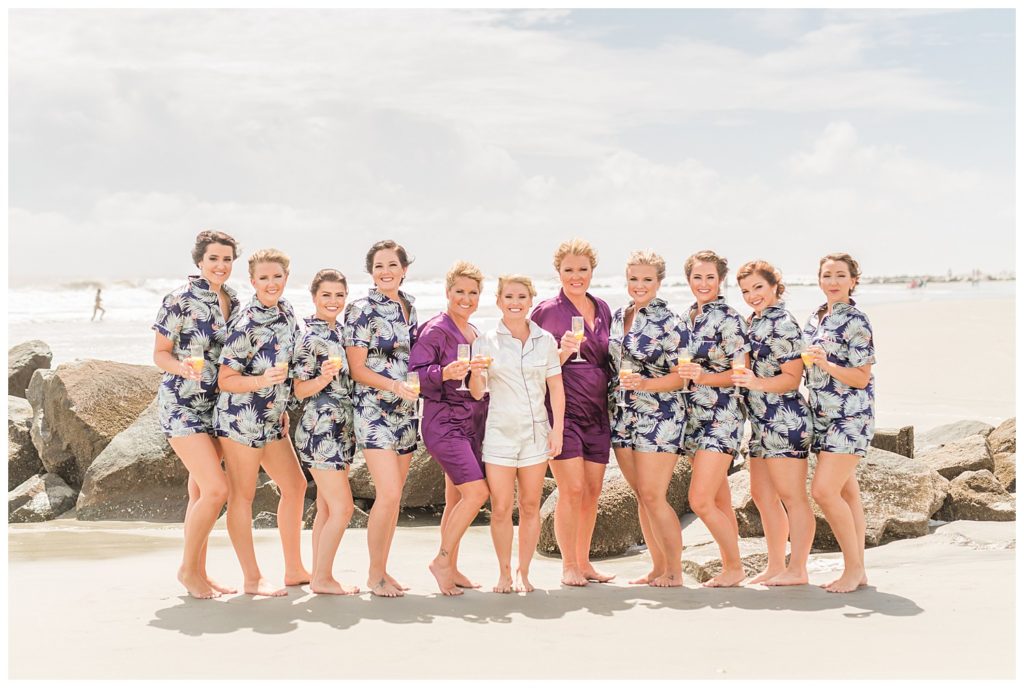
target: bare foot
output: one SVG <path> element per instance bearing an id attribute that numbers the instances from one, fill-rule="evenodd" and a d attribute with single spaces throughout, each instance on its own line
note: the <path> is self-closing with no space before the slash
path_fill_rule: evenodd
<path id="1" fill-rule="evenodd" d="M 587 580 L 602 583 L 606 583 L 612 580 L 616 577 L 614 574 L 610 575 L 599 572 L 591 566 L 589 566 L 583 569 L 582 574 Z"/>
<path id="2" fill-rule="evenodd" d="M 445 565 L 436 558 L 428 565 L 428 568 L 437 581 L 440 592 L 447 596 L 456 596 L 464 594 L 462 589 L 455 585 L 452 579 L 452 571 L 450 565 Z"/>
<path id="3" fill-rule="evenodd" d="M 681 587 L 683 584 L 683 578 L 681 572 L 670 572 L 657 577 L 650 582 L 650 585 L 656 587 Z"/>
<path id="4" fill-rule="evenodd" d="M 764 585 L 772 587 L 779 586 L 783 586 L 804 585 L 808 583 L 808 576 L 806 571 L 792 571 L 786 570 L 776 576 L 763 582 Z"/>
<path id="5" fill-rule="evenodd" d="M 387 581 L 395 588 L 402 591 L 406 591 L 410 589 L 409 587 L 401 584 L 389 574 L 385 573 L 384 576 Z"/>
<path id="6" fill-rule="evenodd" d="M 328 578 L 323 580 L 315 580 L 310 582 L 310 589 L 313 593 L 320 594 L 349 595 L 358 593 L 360 589 L 356 586 L 349 586 L 343 585 L 333 578 Z"/>
<path id="7" fill-rule="evenodd" d="M 233 594 L 237 593 L 237 589 L 235 588 L 223 585 L 212 579 L 207 575 L 206 578 L 207 584 L 213 589 L 222 594 Z"/>
<path id="8" fill-rule="evenodd" d="M 827 592 L 842 593 L 851 592 L 866 585 L 866 576 L 862 569 L 861 571 L 856 571 L 844 572 L 840 578 L 828 584 L 822 586 Z"/>
<path id="9" fill-rule="evenodd" d="M 220 596 L 221 593 L 211 587 L 203 576 L 193 573 L 189 573 L 179 570 L 177 577 L 180 583 L 184 586 L 191 597 L 198 599 L 212 599 Z"/>
<path id="10" fill-rule="evenodd" d="M 311 574 L 303 568 L 299 570 L 290 572 L 286 571 L 284 581 L 285 586 L 300 586 L 311 582 Z"/>
<path id="11" fill-rule="evenodd" d="M 761 583 L 768 584 L 765 582 L 783 573 L 783 570 L 779 570 L 765 569 L 752 579 L 749 583 L 750 585 Z"/>
<path id="12" fill-rule="evenodd" d="M 376 596 L 392 598 L 404 596 L 404 592 L 400 588 L 396 587 L 389 582 L 384 575 L 375 581 L 368 579 L 367 584 L 371 593 Z"/>
<path id="13" fill-rule="evenodd" d="M 517 572 L 515 590 L 518 592 L 532 592 L 535 590 L 534 586 L 530 583 L 527 572 L 520 569 Z"/>
<path id="14" fill-rule="evenodd" d="M 745 573 L 742 567 L 737 569 L 724 569 L 721 573 L 702 584 L 705 587 L 734 587 L 739 586 L 745 578 Z"/>
<path id="15" fill-rule="evenodd" d="M 629 584 L 634 585 L 649 585 L 654 580 L 663 574 L 661 572 L 651 569 L 653 570 L 641 577 L 629 581 Z"/>
<path id="16" fill-rule="evenodd" d="M 257 596 L 279 597 L 286 596 L 288 592 L 286 587 L 280 588 L 276 588 L 263 578 L 252 582 L 246 581 L 243 586 L 243 590 L 245 594 Z"/>
<path id="17" fill-rule="evenodd" d="M 580 587 L 588 585 L 588 579 L 576 568 L 563 568 L 563 575 L 561 581 L 564 585 L 575 586 Z"/>
<path id="18" fill-rule="evenodd" d="M 472 589 L 481 588 L 480 584 L 473 581 L 463 574 L 456 570 L 453 576 L 453 580 L 455 585 L 461 588 L 467 588 Z"/>
<path id="19" fill-rule="evenodd" d="M 500 593 L 511 593 L 513 590 L 513 583 L 511 575 L 503 572 L 499 577 L 497 584 L 493 588 L 493 592 Z"/>

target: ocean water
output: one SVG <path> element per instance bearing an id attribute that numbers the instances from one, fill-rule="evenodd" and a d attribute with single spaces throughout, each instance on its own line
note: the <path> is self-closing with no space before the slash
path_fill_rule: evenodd
<path id="1" fill-rule="evenodd" d="M 54 353 L 54 365 L 80 358 L 93 358 L 140 364 L 151 364 L 154 338 L 151 326 L 164 295 L 183 284 L 183 278 L 163 278 L 128 282 L 117 282 L 104 287 L 102 297 L 106 313 L 102 321 L 90 322 L 96 286 L 86 282 L 48 286 L 25 286 L 8 289 L 8 336 L 10 346 L 31 339 L 41 339 L 49 344 Z M 875 304 L 971 300 L 1015 297 L 1015 281 L 1000 282 L 982 282 L 974 286 L 964 283 L 933 283 L 922 289 L 908 289 L 905 284 L 868 284 L 858 287 L 854 300 L 869 314 Z M 437 280 L 409 280 L 403 289 L 415 297 L 421 323 L 445 309 L 444 282 Z M 818 286 L 811 284 L 788 285 L 785 299 L 787 307 L 801 323 L 825 300 Z M 482 331 L 494 327 L 499 317 L 494 294 L 497 279 L 487 279 L 479 309 L 472 320 Z M 590 292 L 607 301 L 613 311 L 628 301 L 623 280 L 594 279 Z M 688 286 L 680 279 L 667 279 L 658 293 L 678 313 L 694 301 Z M 285 294 L 301 318 L 312 315 L 314 309 L 306 285 L 289 285 Z M 559 288 L 557 280 L 536 278 L 537 301 L 556 295 Z M 727 301 L 745 315 L 750 312 L 734 284 L 726 290 Z M 244 304 L 254 292 L 248 282 L 233 280 L 228 283 L 238 291 Z M 370 285 L 369 281 L 350 283 L 350 300 L 365 295 Z"/>

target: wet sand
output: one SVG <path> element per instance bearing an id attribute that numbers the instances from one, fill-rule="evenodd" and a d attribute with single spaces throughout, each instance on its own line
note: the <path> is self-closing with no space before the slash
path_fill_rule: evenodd
<path id="1" fill-rule="evenodd" d="M 209 602 L 188 599 L 173 578 L 180 555 L 181 527 L 150 524 L 88 524 L 65 520 L 9 528 L 9 649 L 11 678 L 441 678 L 594 679 L 663 678 L 1014 678 L 1014 523 L 959 522 L 938 526 L 931 535 L 867 550 L 871 587 L 849 595 L 829 594 L 816 587 L 703 589 L 688 577 L 685 590 L 627 586 L 626 581 L 647 571 L 645 552 L 601 562 L 598 567 L 618 575 L 614 583 L 577 589 L 559 586 L 559 560 L 538 558 L 532 568 L 537 593 L 506 595 L 474 590 L 457 599 L 438 595 L 426 566 L 437 547 L 438 527 L 399 527 L 393 548 L 392 573 L 413 589 L 402 599 L 314 596 L 305 585 L 278 599 L 233 595 Z M 488 589 L 497 574 L 487 527 L 472 527 L 461 549 L 462 569 Z M 365 530 L 353 530 L 345 535 L 335 572 L 343 582 L 363 585 L 366 567 Z M 209 570 L 224 582 L 240 583 L 238 569 L 221 523 L 211 539 Z M 276 531 L 257 531 L 257 552 L 266 574 L 275 581 L 284 573 Z M 812 555 L 812 584 L 834 579 L 840 566 L 839 554 Z M 691 547 L 711 540 L 699 522 L 688 514 L 683 539 Z M 310 549 L 308 530 L 303 535 L 307 562 Z"/>

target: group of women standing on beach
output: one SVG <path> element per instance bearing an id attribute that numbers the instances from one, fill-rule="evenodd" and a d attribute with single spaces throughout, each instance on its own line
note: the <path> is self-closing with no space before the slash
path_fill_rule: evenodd
<path id="1" fill-rule="evenodd" d="M 260 465 L 280 489 L 278 523 L 285 561 L 285 586 L 308 584 L 314 593 L 349 594 L 359 590 L 333 578 L 334 557 L 354 509 L 347 473 L 357 449 L 363 452 L 376 492 L 368 523 L 369 589 L 375 596 L 398 597 L 407 589 L 389 573 L 388 559 L 411 457 L 420 439 L 447 476 L 440 548 L 429 567 L 442 593 L 454 596 L 476 586 L 457 566 L 460 540 L 487 500 L 491 501 L 491 533 L 500 568 L 495 592 L 532 591 L 530 563 L 540 535 L 540 505 L 545 474 L 550 469 L 558 485 L 554 527 L 567 586 L 610 581 L 589 560 L 599 496 L 611 452 L 639 501 L 638 515 L 653 567 L 633 583 L 669 587 L 682 585 L 680 523 L 665 495 L 680 455 L 693 462 L 688 502 L 719 544 L 723 567 L 705 586 L 735 586 L 745 580 L 727 474 L 740 449 L 745 417 L 752 424 L 749 448 L 752 496 L 762 516 L 768 548 L 768 567 L 750 582 L 772 585 L 805 585 L 815 522 L 806 488 L 808 455 L 818 455 L 811 490 L 843 551 L 844 572 L 825 589 L 845 593 L 864 585 L 864 519 L 855 472 L 873 434 L 873 338 L 868 320 L 851 299 L 861 271 L 848 254 L 829 254 L 819 264 L 819 284 L 827 297 L 802 330 L 781 299 L 785 289 L 778 271 L 763 260 L 742 265 L 736 279 L 752 314 L 744 320 L 719 294 L 728 263 L 710 250 L 695 253 L 686 260 L 685 274 L 696 301 L 680 315 L 656 296 L 666 273 L 664 259 L 651 252 L 633 252 L 625 265 L 629 304 L 615 312 L 588 291 L 598 256 L 587 242 L 577 239 L 560 244 L 553 258 L 562 290 L 534 307 L 535 289 L 528 276 L 499 277 L 496 299 L 502 317 L 494 330 L 482 334 L 470 321 L 483 292 L 483 273 L 469 262 L 458 261 L 446 275 L 447 310 L 420 325 L 412 296 L 400 288 L 411 262 L 403 246 L 380 240 L 367 251 L 365 267 L 374 282 L 367 296 L 346 305 L 348 282 L 337 269 L 320 270 L 309 285 L 316 314 L 301 328 L 284 294 L 290 260 L 276 249 L 257 250 L 247 261 L 255 297 L 244 307 L 226 283 L 239 248 L 228 234 L 205 231 L 198 235 L 191 257 L 201 272 L 164 299 L 156 323 L 155 363 L 166 372 L 158 394 L 162 428 L 190 473 L 183 560 L 178 577 L 192 596 L 208 598 L 235 591 L 210 579 L 205 566 L 207 537 L 226 502 L 228 533 L 244 573 L 244 592 L 257 595 L 286 594 L 263 578 L 256 560 L 250 525 Z M 317 482 L 311 574 L 300 555 L 300 532 L 306 484 L 300 461 Z M 512 570 L 513 506 L 519 511 L 518 563 Z M 306 402 L 291 443 L 287 410 Z M 803 376 L 810 398 L 798 391 Z"/>

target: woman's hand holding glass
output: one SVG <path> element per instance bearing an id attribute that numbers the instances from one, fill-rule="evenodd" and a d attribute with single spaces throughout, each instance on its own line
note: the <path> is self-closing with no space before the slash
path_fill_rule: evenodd
<path id="1" fill-rule="evenodd" d="M 584 341 L 586 341 L 586 337 L 579 339 L 570 331 L 566 331 L 561 338 L 560 343 L 560 348 L 562 352 L 574 353 L 578 354 Z"/>
<path id="2" fill-rule="evenodd" d="M 704 376 L 705 372 L 699 363 L 690 362 L 685 364 L 681 362 L 677 367 L 676 371 L 679 376 L 685 380 L 689 380 L 696 384 L 700 384 Z"/>
<path id="3" fill-rule="evenodd" d="M 811 345 L 806 348 L 803 353 L 803 356 L 810 359 L 812 365 L 816 365 L 824 369 L 828 363 L 827 354 L 823 348 L 819 345 Z"/>
<path id="4" fill-rule="evenodd" d="M 755 376 L 752 370 L 745 368 L 741 369 L 733 369 L 732 380 L 734 386 L 755 390 L 759 390 L 762 386 L 759 378 Z"/>

